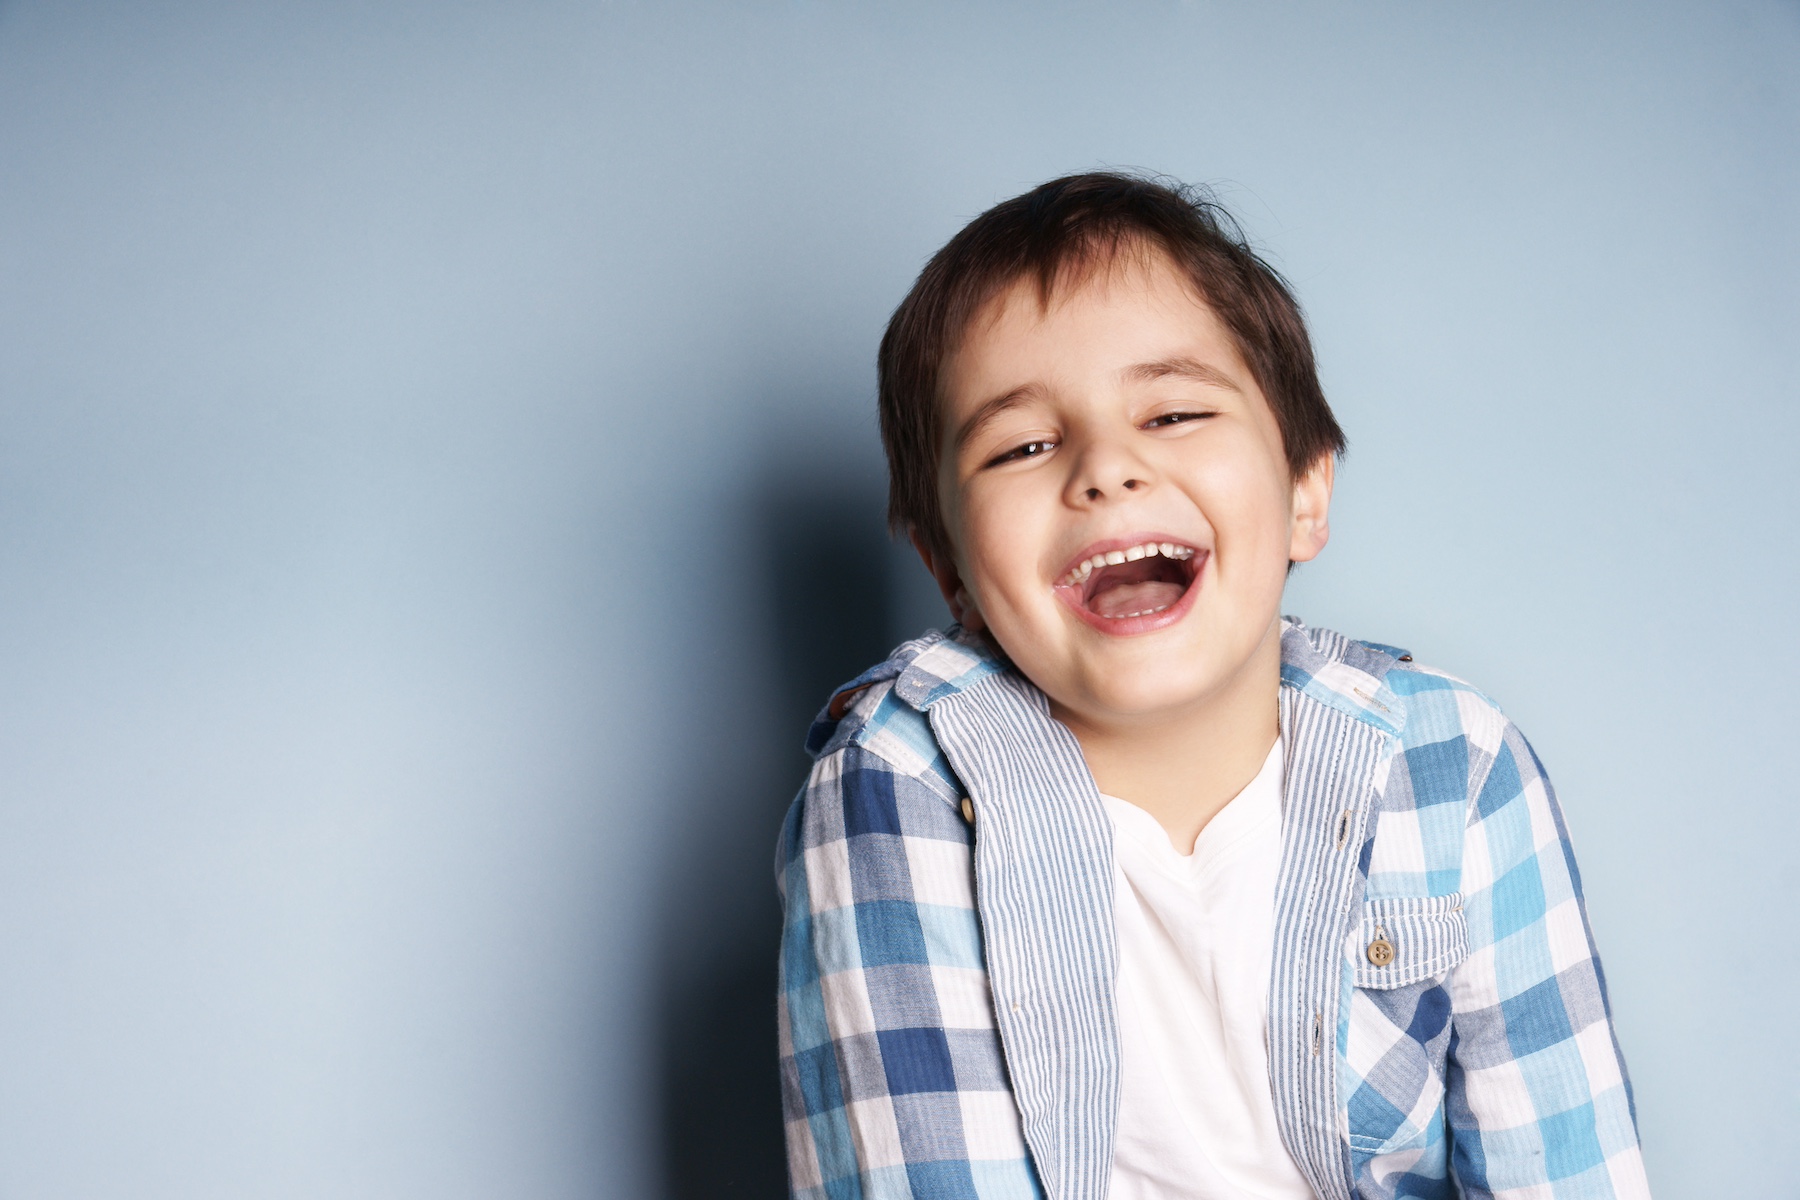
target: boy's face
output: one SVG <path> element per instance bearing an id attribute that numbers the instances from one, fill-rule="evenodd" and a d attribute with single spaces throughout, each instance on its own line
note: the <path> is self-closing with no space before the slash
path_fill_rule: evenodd
<path id="1" fill-rule="evenodd" d="M 1159 254 L 1125 254 L 1041 307 L 1033 280 L 1020 282 L 977 315 L 944 373 L 946 411 L 938 487 L 953 561 L 928 561 L 965 626 L 988 630 L 1021 670 L 1067 713 L 1097 725 L 1177 713 L 1234 693 L 1249 671 L 1279 669 L 1279 602 L 1289 562 L 1310 559 L 1325 545 L 1332 470 L 1328 456 L 1298 482 L 1291 477 L 1275 417 L 1225 327 L 1174 266 Z"/>

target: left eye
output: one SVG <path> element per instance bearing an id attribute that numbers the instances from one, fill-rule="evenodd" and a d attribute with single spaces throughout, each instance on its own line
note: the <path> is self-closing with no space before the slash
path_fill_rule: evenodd
<path id="1" fill-rule="evenodd" d="M 1208 418 L 1215 414 L 1209 412 L 1179 412 L 1163 414 L 1153 418 L 1145 423 L 1144 428 L 1159 428 Z"/>

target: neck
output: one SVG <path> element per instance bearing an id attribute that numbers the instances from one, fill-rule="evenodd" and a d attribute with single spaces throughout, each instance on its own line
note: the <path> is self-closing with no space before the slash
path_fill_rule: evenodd
<path id="1" fill-rule="evenodd" d="M 1099 790 L 1143 808 L 1159 821 L 1178 853 L 1190 854 L 1201 831 L 1257 775 L 1279 733 L 1280 625 L 1278 619 L 1253 655 L 1236 674 L 1200 700 L 1181 709 L 1126 721 L 1094 721 L 1058 708 L 1053 712 L 1076 736 Z"/>

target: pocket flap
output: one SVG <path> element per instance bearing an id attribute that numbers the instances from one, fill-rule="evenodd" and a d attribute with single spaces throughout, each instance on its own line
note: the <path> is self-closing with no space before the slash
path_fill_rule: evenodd
<path id="1" fill-rule="evenodd" d="M 1366 901 L 1352 954 L 1356 988 L 1391 989 L 1410 985 L 1451 970 L 1467 956 L 1467 929 L 1461 892 L 1437 897 L 1400 897 Z M 1386 942 L 1386 950 L 1369 951 L 1380 942 Z"/>

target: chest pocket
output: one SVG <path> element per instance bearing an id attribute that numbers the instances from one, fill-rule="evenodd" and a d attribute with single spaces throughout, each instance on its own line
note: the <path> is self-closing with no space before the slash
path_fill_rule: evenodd
<path id="1" fill-rule="evenodd" d="M 1401 897 L 1366 901 L 1355 943 L 1351 950 L 1355 988 L 1389 990 L 1410 986 L 1452 970 L 1467 957 L 1467 926 L 1460 892 L 1440 897 Z"/>
<path id="2" fill-rule="evenodd" d="M 1460 892 L 1445 896 L 1384 898 L 1365 902 L 1345 948 L 1352 983 L 1339 1065 L 1341 1094 L 1347 1099 L 1349 1140 L 1355 1170 L 1372 1178 L 1413 1169 L 1435 1169 L 1444 1151 L 1442 1105 L 1452 1006 L 1447 976 L 1468 954 L 1467 925 Z"/>

